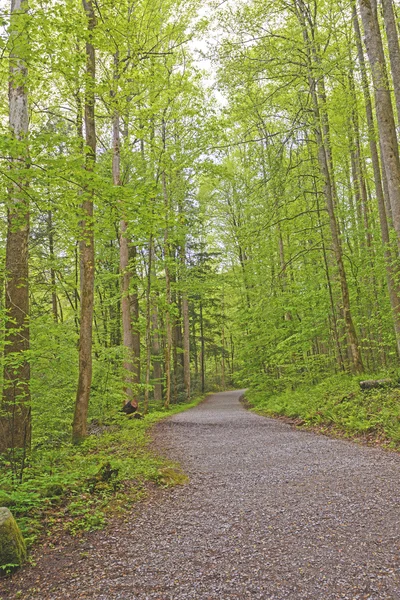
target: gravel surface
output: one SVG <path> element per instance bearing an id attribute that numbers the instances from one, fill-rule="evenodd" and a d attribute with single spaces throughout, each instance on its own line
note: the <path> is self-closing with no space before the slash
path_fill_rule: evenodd
<path id="1" fill-rule="evenodd" d="M 11 590 L 0 598 L 128 600 L 138 599 L 179 600 L 225 600 L 236 599 L 317 600 L 350 599 L 387 600 L 400 599 L 399 545 L 400 455 L 296 430 L 280 421 L 265 418 L 246 411 L 239 402 L 241 391 L 217 393 L 197 407 L 161 423 L 155 430 L 156 445 L 170 457 L 179 461 L 190 477 L 189 485 L 156 492 L 137 509 L 129 521 L 116 523 L 105 531 L 88 535 L 82 542 L 56 549 L 42 558 L 36 567 L 23 571 L 14 578 Z"/>

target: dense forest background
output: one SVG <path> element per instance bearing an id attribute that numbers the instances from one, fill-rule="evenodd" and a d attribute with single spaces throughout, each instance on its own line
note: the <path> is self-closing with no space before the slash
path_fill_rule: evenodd
<path id="1" fill-rule="evenodd" d="M 399 8 L 390 0 L 320 0 L 228 1 L 204 4 L 194 0 L 136 1 L 12 0 L 11 5 L 1 2 L 0 110 L 1 114 L 0 337 L 1 385 L 0 443 L 6 492 L 25 507 L 29 481 L 54 482 L 80 443 L 87 457 L 92 430 L 119 422 L 121 407 L 128 403 L 142 413 L 171 408 L 214 389 L 248 386 L 250 399 L 269 412 L 339 423 L 366 431 L 380 424 L 394 444 L 400 440 L 397 390 L 361 397 L 356 384 L 365 373 L 397 377 L 400 347 L 400 164 L 399 155 L 400 83 Z"/>

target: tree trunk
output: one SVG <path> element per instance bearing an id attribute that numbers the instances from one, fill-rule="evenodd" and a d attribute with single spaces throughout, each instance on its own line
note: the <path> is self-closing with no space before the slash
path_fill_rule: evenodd
<path id="1" fill-rule="evenodd" d="M 172 340 L 172 328 L 170 311 L 172 302 L 170 268 L 169 264 L 170 256 L 169 225 L 169 210 L 170 210 L 165 168 L 165 166 L 162 173 L 162 185 L 164 202 L 165 216 L 164 243 L 165 280 L 166 290 L 166 308 L 165 319 L 166 333 L 165 356 L 165 371 L 166 387 L 165 392 L 164 407 L 168 410 L 171 400 L 171 362 Z M 162 130 L 164 153 L 166 148 L 166 135 L 165 124 L 163 121 Z"/>
<path id="2" fill-rule="evenodd" d="M 157 299 L 154 295 L 152 298 L 151 314 L 152 330 L 152 352 L 153 360 L 154 400 L 161 403 L 163 395 L 162 392 L 162 377 L 161 354 L 161 349 L 159 328 L 158 321 L 158 312 Z M 151 260 L 152 268 L 152 282 L 156 282 L 155 256 L 154 243 L 152 246 L 152 256 Z"/>
<path id="3" fill-rule="evenodd" d="M 149 391 L 150 383 L 151 361 L 152 348 L 151 343 L 151 317 L 152 313 L 151 300 L 151 288 L 152 268 L 153 270 L 152 261 L 154 252 L 153 248 L 154 246 L 153 237 L 151 234 L 150 237 L 148 247 L 148 267 L 146 291 L 146 365 L 145 381 L 144 402 L 144 413 L 147 414 L 149 405 Z"/>
<path id="4" fill-rule="evenodd" d="M 189 307 L 188 297 L 186 287 L 186 251 L 185 244 L 182 244 L 180 251 L 180 258 L 183 275 L 184 285 L 185 288 L 182 292 L 182 298 L 181 302 L 182 306 L 183 341 L 183 379 L 185 394 L 185 398 L 188 403 L 190 401 L 191 393 L 190 359 L 190 330 Z"/>
<path id="5" fill-rule="evenodd" d="M 201 300 L 200 303 L 200 327 L 201 359 L 201 391 L 203 395 L 205 391 L 205 346 L 204 333 L 203 310 L 203 305 Z"/>
<path id="6" fill-rule="evenodd" d="M 381 0 L 383 9 L 383 13 L 389 53 L 395 99 L 397 112 L 398 124 L 400 124 L 400 50 L 398 34 L 393 4 L 392 0 Z"/>
<path id="7" fill-rule="evenodd" d="M 358 60 L 360 68 L 368 128 L 369 144 L 374 176 L 374 181 L 378 207 L 382 241 L 384 246 L 387 284 L 392 311 L 394 328 L 395 332 L 398 355 L 400 356 L 400 291 L 398 286 L 393 257 L 391 249 L 390 238 L 384 193 L 384 187 L 382 182 L 378 151 L 376 142 L 374 118 L 366 68 L 363 49 L 361 41 L 361 34 L 357 15 L 356 4 L 353 3 L 352 10 L 353 24 L 356 40 Z"/>
<path id="8" fill-rule="evenodd" d="M 372 73 L 375 97 L 375 105 L 383 163 L 387 181 L 393 224 L 396 231 L 398 240 L 400 241 L 400 162 L 393 110 L 380 29 L 376 11 L 371 5 L 371 0 L 358 0 L 365 34 L 365 42 Z"/>
<path id="9" fill-rule="evenodd" d="M 95 258 L 94 245 L 93 199 L 94 191 L 91 183 L 87 182 L 83 191 L 82 213 L 83 217 L 81 224 L 80 257 L 81 274 L 80 289 L 80 325 L 79 348 L 79 376 L 72 432 L 73 442 L 78 443 L 87 436 L 87 418 L 92 378 L 92 346 L 94 295 Z M 92 33 L 96 25 L 96 19 L 92 0 L 83 0 L 83 6 L 87 17 L 89 38 L 86 44 L 86 81 L 84 114 L 86 143 L 87 149 L 85 168 L 86 168 L 88 180 L 94 170 L 96 155 L 95 104 L 94 86 L 95 82 L 95 50 L 91 40 Z"/>
<path id="10" fill-rule="evenodd" d="M 140 351 L 141 353 L 140 338 L 139 319 L 140 313 L 138 284 L 137 261 L 138 251 L 137 246 L 131 243 L 129 247 L 129 256 L 131 276 L 130 311 L 131 318 L 132 338 L 133 371 L 134 375 L 134 382 L 137 386 L 136 395 L 139 396 L 138 390 L 141 380 L 141 370 Z"/>
<path id="11" fill-rule="evenodd" d="M 47 217 L 49 250 L 50 268 L 51 293 L 52 303 L 52 311 L 54 320 L 57 324 L 58 320 L 58 304 L 56 282 L 56 276 L 54 264 L 55 260 L 54 249 L 54 237 L 52 217 L 52 212 L 48 210 Z"/>
<path id="12" fill-rule="evenodd" d="M 325 89 L 321 78 L 316 82 L 313 73 L 313 66 L 315 66 L 315 48 L 311 46 L 301 5 L 298 8 L 299 20 L 303 30 L 303 36 L 306 47 L 308 49 L 309 67 L 308 80 L 314 115 L 314 128 L 317 145 L 319 167 L 324 183 L 324 193 L 329 220 L 333 248 L 341 289 L 343 314 L 347 338 L 352 360 L 352 368 L 355 373 L 361 373 L 364 369 L 357 336 L 352 317 L 347 279 L 343 261 L 343 256 L 339 229 L 335 213 L 335 189 L 334 180 L 332 180 L 333 168 L 332 154 L 330 148 L 328 115 L 325 110 Z M 320 101 L 322 101 L 322 116 L 320 109 Z"/>
<path id="13" fill-rule="evenodd" d="M 5 292 L 6 321 L 5 325 L 4 378 L 0 423 L 0 452 L 18 448 L 26 451 L 30 449 L 31 433 L 30 381 L 30 365 L 25 354 L 29 349 L 29 288 L 28 265 L 29 219 L 29 207 L 27 191 L 28 183 L 25 170 L 29 167 L 28 147 L 27 142 L 29 124 L 28 111 L 28 95 L 26 90 L 28 46 L 25 17 L 28 7 L 26 0 L 11 0 L 9 79 L 9 120 L 10 134 L 17 142 L 18 156 L 13 156 L 10 162 L 12 171 L 8 193 Z M 21 470 L 24 461 L 22 457 Z"/>
<path id="14" fill-rule="evenodd" d="M 132 323 L 131 307 L 132 307 L 130 294 L 131 276 L 130 254 L 128 228 L 128 224 L 124 214 L 124 207 L 122 206 L 120 225 L 120 274 L 121 296 L 122 339 L 124 354 L 123 364 L 124 374 L 124 405 L 128 402 L 137 407 L 137 390 L 134 388 L 137 383 L 135 364 L 137 357 L 134 353 L 134 339 Z M 120 119 L 118 109 L 115 108 L 113 122 L 113 153 L 112 166 L 113 182 L 114 186 L 121 187 L 120 134 Z M 114 57 L 115 71 L 114 79 L 118 80 L 119 58 L 117 52 Z M 114 98 L 116 93 L 114 90 L 112 95 Z"/>

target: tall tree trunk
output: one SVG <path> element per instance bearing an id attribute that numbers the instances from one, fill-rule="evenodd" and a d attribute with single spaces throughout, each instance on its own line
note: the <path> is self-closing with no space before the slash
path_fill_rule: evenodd
<path id="1" fill-rule="evenodd" d="M 163 395 L 162 390 L 162 376 L 161 353 L 160 334 L 158 320 L 158 312 L 157 299 L 155 295 L 153 295 L 152 300 L 151 312 L 152 332 L 152 341 L 151 339 L 153 360 L 154 400 L 157 402 L 161 403 Z M 154 286 L 156 279 L 155 251 L 153 243 L 152 248 L 152 256 L 151 261 L 152 267 L 152 271 L 151 275 L 152 279 L 152 285 Z"/>
<path id="2" fill-rule="evenodd" d="M 203 309 L 203 304 L 201 299 L 200 302 L 200 332 L 201 354 L 201 391 L 203 395 L 205 391 L 205 345 L 204 332 Z"/>
<path id="3" fill-rule="evenodd" d="M 0 452 L 18 448 L 26 451 L 30 448 L 31 434 L 30 379 L 30 365 L 25 353 L 29 350 L 29 286 L 28 269 L 29 207 L 27 191 L 28 184 L 26 170 L 29 166 L 28 145 L 28 94 L 26 88 L 29 42 L 26 27 L 26 14 L 28 7 L 27 0 L 11 0 L 9 79 L 9 124 L 11 136 L 15 139 L 19 155 L 11 158 L 12 181 L 8 190 L 5 295 L 6 321 L 5 326 L 4 371 L 4 385 L 1 405 L 0 428 Z M 20 464 L 22 470 L 24 460 Z"/>
<path id="4" fill-rule="evenodd" d="M 190 402 L 191 393 L 190 360 L 190 332 L 189 305 L 186 287 L 186 245 L 184 242 L 180 248 L 180 258 L 182 274 L 185 288 L 182 292 L 182 297 L 181 301 L 182 305 L 183 342 L 183 378 L 186 402 Z"/>
<path id="5" fill-rule="evenodd" d="M 52 217 L 52 212 L 48 210 L 47 217 L 48 238 L 49 246 L 50 270 L 51 291 L 52 305 L 52 311 L 54 320 L 57 324 L 58 320 L 58 304 L 56 282 L 55 262 L 54 245 L 54 235 Z"/>
<path id="6" fill-rule="evenodd" d="M 136 393 L 138 397 L 138 391 L 141 380 L 141 367 L 140 354 L 141 350 L 140 341 L 140 335 L 139 322 L 140 310 L 139 301 L 137 261 L 138 259 L 138 251 L 137 246 L 131 243 L 129 247 L 129 256 L 131 277 L 130 309 L 132 333 L 132 346 L 133 364 L 134 382 L 136 385 Z"/>
<path id="7" fill-rule="evenodd" d="M 351 95 L 352 104 L 351 117 L 351 130 L 350 135 L 351 143 L 351 155 L 352 171 L 357 210 L 359 211 L 365 230 L 365 241 L 368 248 L 371 249 L 372 243 L 372 237 L 370 229 L 368 209 L 368 200 L 367 189 L 365 181 L 363 159 L 361 149 L 359 126 L 359 120 L 357 108 L 357 99 L 354 80 L 354 75 L 352 70 L 349 71 L 349 84 Z M 364 245 L 364 238 L 362 242 Z"/>
<path id="8" fill-rule="evenodd" d="M 369 145 L 374 176 L 374 181 L 378 207 L 382 241 L 384 246 L 387 284 L 391 306 L 398 354 L 400 357 L 400 292 L 396 276 L 394 259 L 391 248 L 387 214 L 384 194 L 389 192 L 384 192 L 384 188 L 381 175 L 378 150 L 376 142 L 374 118 L 363 49 L 361 39 L 361 35 L 355 1 L 352 7 L 353 24 L 356 40 L 358 61 L 360 67 L 362 84 L 368 129 Z M 386 178 L 384 170 L 383 173 L 386 184 Z"/>
<path id="9" fill-rule="evenodd" d="M 165 356 L 165 383 L 166 387 L 165 392 L 164 407 L 168 410 L 171 400 L 171 362 L 172 340 L 172 327 L 170 310 L 172 302 L 171 287 L 170 264 L 169 266 L 170 256 L 169 223 L 169 216 L 170 206 L 168 194 L 165 168 L 165 164 L 162 173 L 162 186 L 164 203 L 165 215 L 164 244 L 165 277 L 166 293 L 166 308 L 165 319 L 166 333 Z M 162 123 L 162 131 L 164 154 L 166 149 L 166 133 L 165 122 Z"/>
<path id="10" fill-rule="evenodd" d="M 151 328 L 152 320 L 151 322 L 152 310 L 151 287 L 152 272 L 153 268 L 152 264 L 154 253 L 154 246 L 153 237 L 151 234 L 150 237 L 148 247 L 148 267 L 146 291 L 146 365 L 145 380 L 144 403 L 144 413 L 147 414 L 149 405 L 149 392 L 150 384 L 151 362 L 152 349 L 151 340 Z"/>
<path id="11" fill-rule="evenodd" d="M 375 107 L 378 125 L 378 129 L 384 168 L 386 176 L 391 209 L 394 227 L 396 231 L 398 240 L 400 240 L 400 162 L 397 138 L 392 104 L 384 54 L 380 29 L 376 9 L 372 7 L 371 0 L 358 0 L 365 34 L 365 42 L 372 73 L 375 97 Z"/>
<path id="12" fill-rule="evenodd" d="M 164 407 L 168 409 L 171 401 L 171 361 L 172 339 L 172 328 L 170 310 L 172 302 L 171 291 L 171 286 L 169 264 L 169 236 L 168 223 L 166 223 L 164 235 L 165 274 L 166 294 L 166 302 L 167 306 L 165 316 L 166 335 L 165 354 L 165 387 L 166 385 L 165 392 Z M 166 188 L 165 174 L 163 172 L 163 180 L 164 196 L 167 206 L 167 212 L 168 210 L 168 202 Z"/>
<path id="13" fill-rule="evenodd" d="M 129 244 L 128 223 L 125 217 L 124 210 L 124 206 L 121 206 L 120 233 L 120 275 L 121 297 L 122 335 L 122 339 L 124 354 L 123 364 L 124 374 L 124 404 L 128 402 L 137 408 L 138 404 L 136 384 L 138 383 L 136 373 L 137 368 L 135 364 L 137 357 L 134 352 L 134 338 L 131 309 L 133 308 L 130 293 L 131 279 L 130 249 Z M 121 164 L 120 151 L 121 147 L 120 132 L 120 118 L 118 108 L 115 106 L 113 121 L 113 153 L 112 166 L 113 182 L 114 186 L 119 187 L 122 185 L 121 178 Z M 119 55 L 117 51 L 114 56 L 114 80 L 117 82 L 119 78 Z M 112 97 L 116 97 L 116 90 L 113 90 Z"/>
<path id="14" fill-rule="evenodd" d="M 80 257 L 81 274 L 80 289 L 80 325 L 79 348 L 79 376 L 72 431 L 73 442 L 78 443 L 87 436 L 87 419 L 92 378 L 92 345 L 93 323 L 95 262 L 94 239 L 93 202 L 94 192 L 90 177 L 94 170 L 96 155 L 95 106 L 95 96 L 94 92 L 95 78 L 95 50 L 91 39 L 96 23 L 96 19 L 92 0 L 83 0 L 83 5 L 87 18 L 89 36 L 86 45 L 86 80 L 84 118 L 85 122 L 85 134 L 87 150 L 85 167 L 87 172 L 88 181 L 83 192 L 82 212 L 83 216 L 81 224 Z"/>
<path id="15" fill-rule="evenodd" d="M 337 320 L 337 316 L 336 312 L 333 292 L 329 268 L 329 264 L 326 249 L 325 237 L 321 221 L 318 186 L 315 177 L 313 177 L 313 185 L 315 193 L 317 206 L 318 226 L 320 233 L 326 278 L 329 295 L 330 307 L 331 305 L 332 323 L 333 335 L 336 348 L 337 356 L 336 355 L 338 366 L 341 371 L 345 371 L 345 365 L 342 351 L 340 343 L 340 339 Z"/>
<path id="16" fill-rule="evenodd" d="M 183 379 L 183 360 L 182 356 L 183 352 L 182 345 L 181 316 L 181 303 L 179 300 L 179 293 L 176 289 L 177 277 L 177 272 L 175 260 L 175 253 L 173 250 L 170 256 L 172 265 L 174 265 L 172 270 L 170 270 L 171 285 L 174 290 L 171 294 L 172 305 L 177 309 L 171 320 L 172 334 L 173 376 L 173 399 L 174 403 L 178 403 L 178 392 Z"/>
<path id="17" fill-rule="evenodd" d="M 394 93 L 397 112 L 398 124 L 400 124 L 400 50 L 398 33 L 393 4 L 392 0 L 381 0 L 383 11 L 384 20 L 387 39 L 392 76 Z"/>
<path id="18" fill-rule="evenodd" d="M 329 127 L 328 116 L 325 109 L 325 88 L 320 77 L 317 83 L 312 69 L 316 67 L 315 60 L 316 50 L 310 41 L 303 12 L 303 5 L 299 2 L 298 11 L 298 17 L 303 30 L 303 38 L 308 52 L 309 66 L 308 80 L 314 115 L 314 128 L 317 145 L 319 167 L 324 183 L 324 193 L 329 220 L 333 249 L 341 288 L 343 316 L 345 325 L 347 338 L 352 360 L 352 368 L 355 373 L 362 373 L 364 369 L 360 349 L 351 311 L 349 291 L 344 263 L 339 229 L 335 211 L 336 196 L 333 176 L 333 162 L 330 147 Z M 322 116 L 320 108 L 320 102 L 322 102 Z"/>

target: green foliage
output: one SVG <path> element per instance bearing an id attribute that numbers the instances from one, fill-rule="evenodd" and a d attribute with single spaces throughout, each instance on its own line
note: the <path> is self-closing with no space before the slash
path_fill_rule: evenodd
<path id="1" fill-rule="evenodd" d="M 330 377 L 315 386 L 301 385 L 294 390 L 290 389 L 278 394 L 257 390 L 249 390 L 246 394 L 246 398 L 256 411 L 265 415 L 282 416 L 301 421 L 304 426 L 317 426 L 324 431 L 333 432 L 351 437 L 360 437 L 375 442 L 380 442 L 395 448 L 400 448 L 400 389 L 396 387 L 363 391 L 359 387 L 359 378 L 342 375 Z M 370 378 L 381 378 L 376 376 Z"/>
<path id="2" fill-rule="evenodd" d="M 165 459 L 155 456 L 148 447 L 151 427 L 161 419 L 191 407 L 200 402 L 198 398 L 191 403 L 174 406 L 170 411 L 154 409 L 141 420 L 130 419 L 121 413 L 110 412 L 104 416 L 102 421 L 95 420 L 92 424 L 93 433 L 78 448 L 67 441 L 56 444 L 63 437 L 64 423 L 58 421 L 59 435 L 54 431 L 56 421 L 52 422 L 53 437 L 51 446 L 46 435 L 47 428 L 44 420 L 36 423 L 44 428 L 43 434 L 37 433 L 37 439 L 46 440 L 46 445 L 38 447 L 33 451 L 22 482 L 14 480 L 7 464 L 3 464 L 0 479 L 0 505 L 11 509 L 29 547 L 42 533 L 45 524 L 47 535 L 58 529 L 73 534 L 102 528 L 107 520 L 107 514 L 132 504 L 146 493 L 144 484 L 149 481 L 161 485 L 172 485 L 185 483 L 186 477 Z"/>

